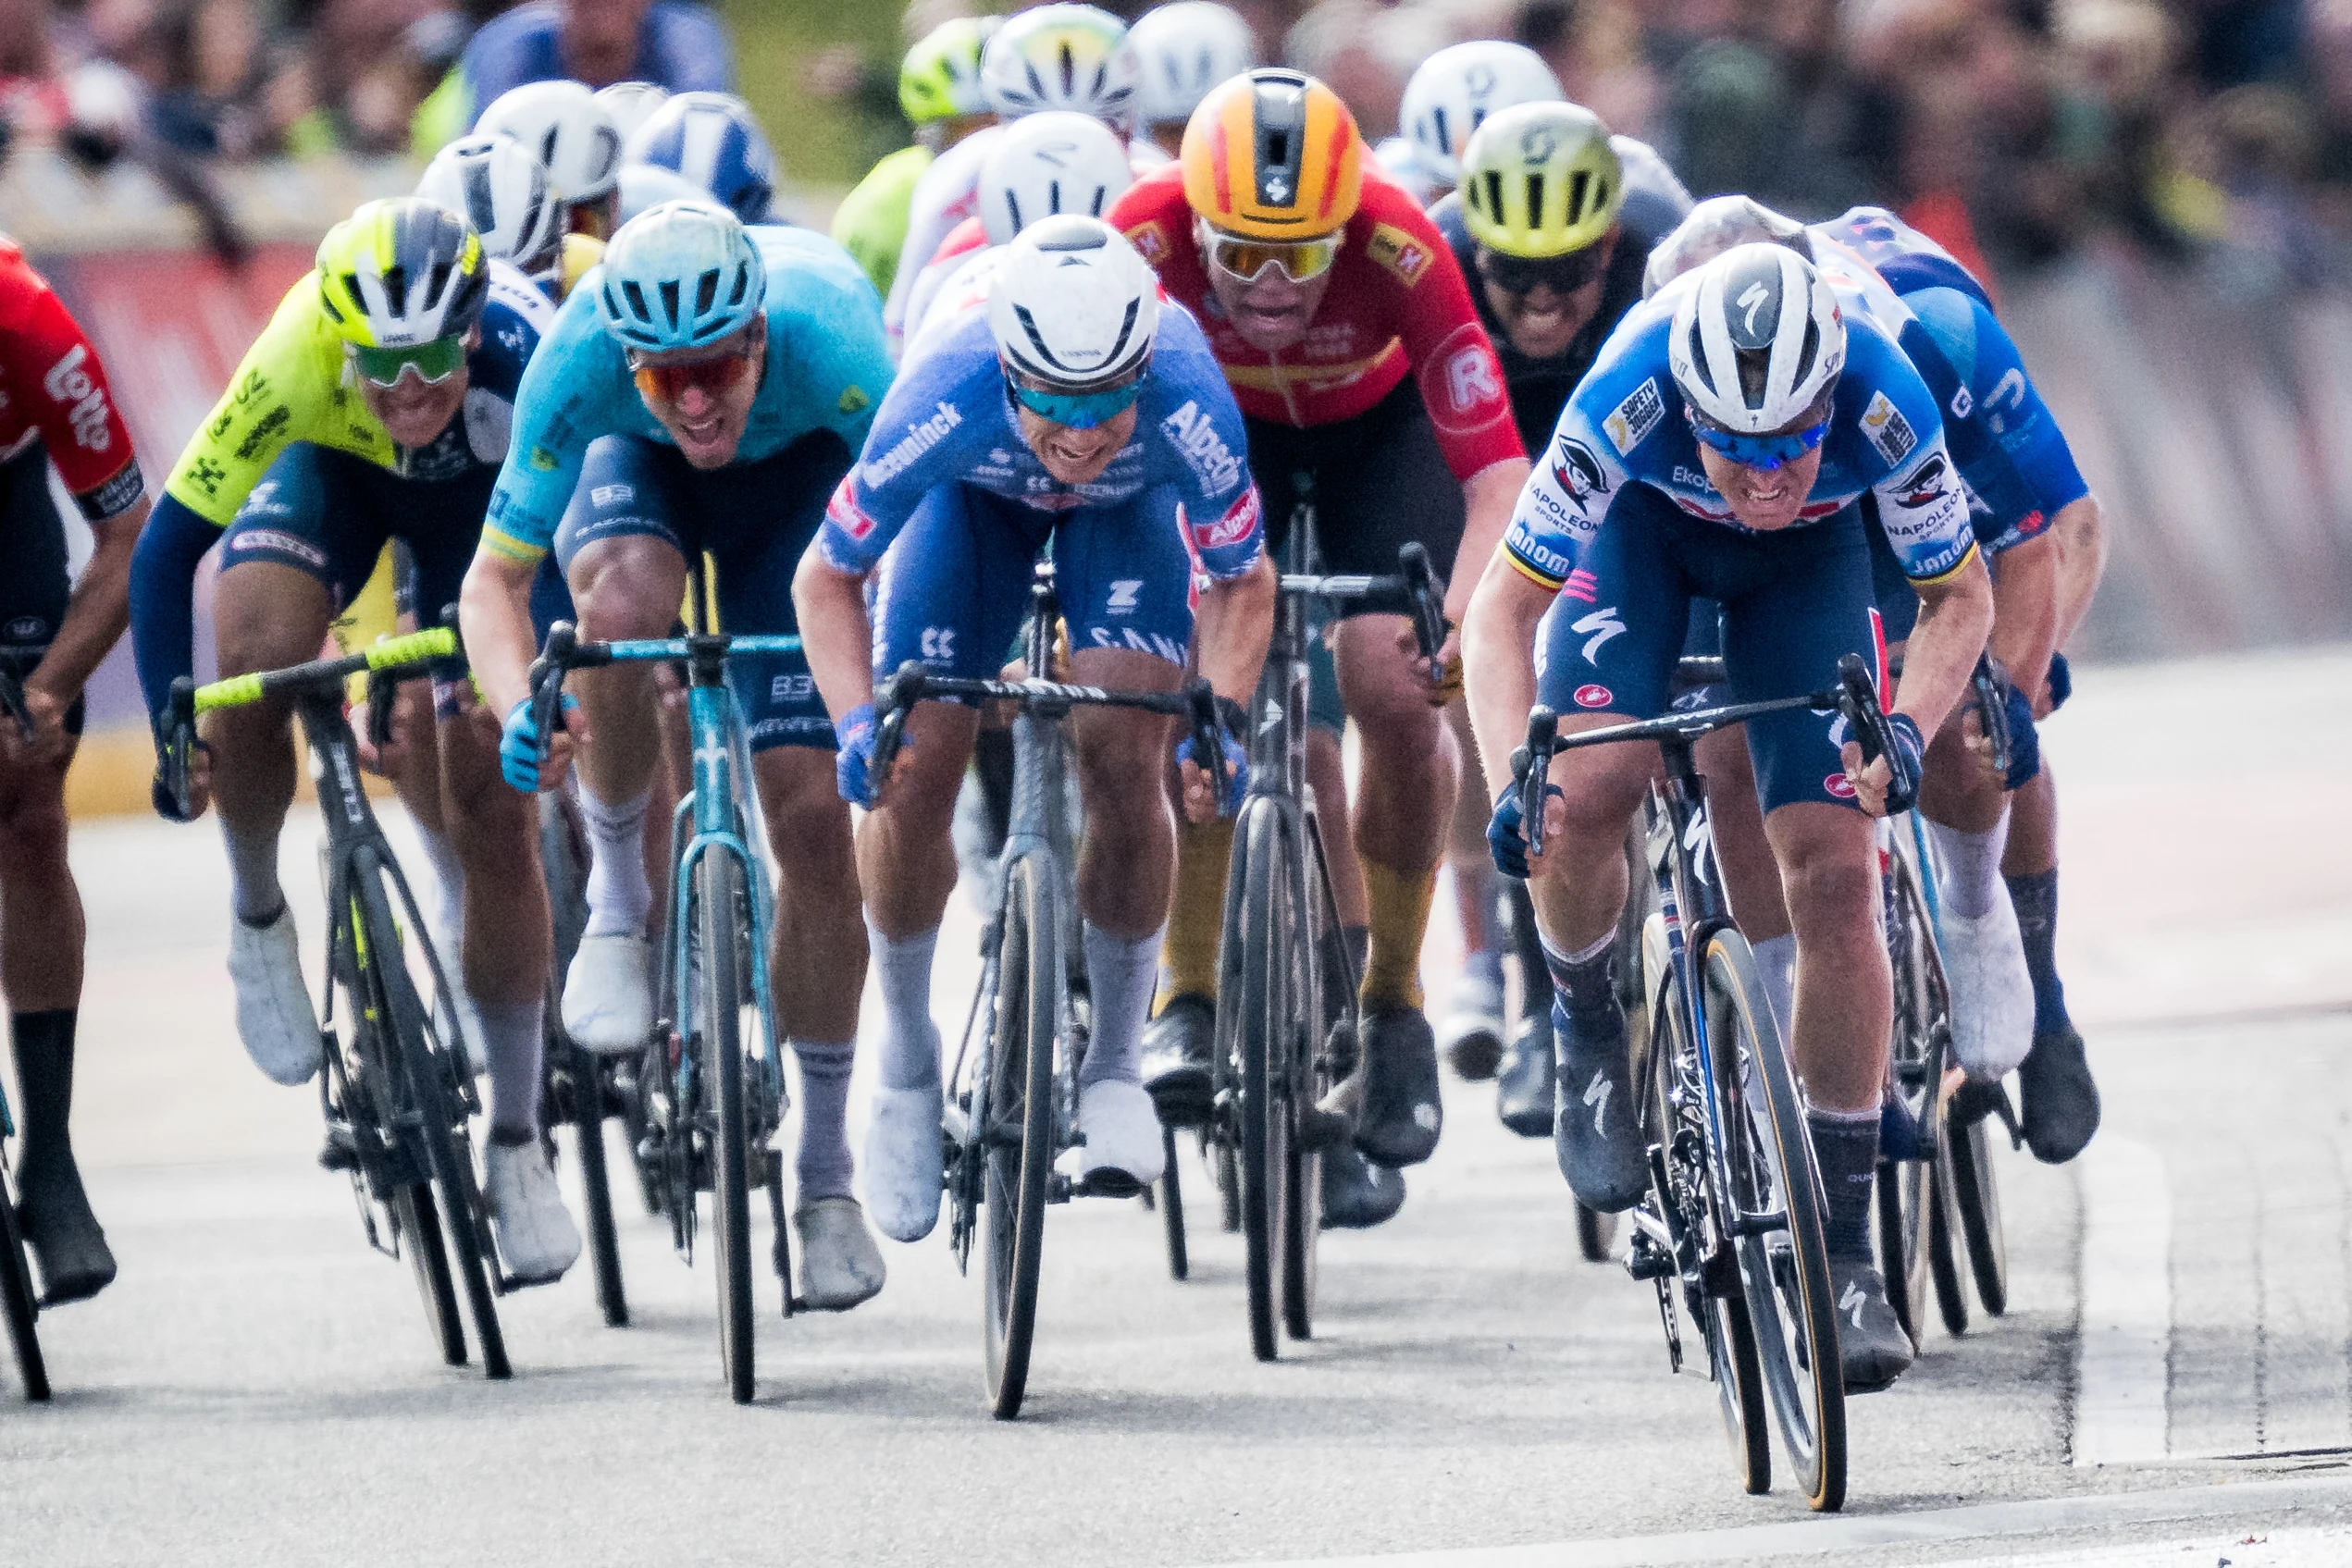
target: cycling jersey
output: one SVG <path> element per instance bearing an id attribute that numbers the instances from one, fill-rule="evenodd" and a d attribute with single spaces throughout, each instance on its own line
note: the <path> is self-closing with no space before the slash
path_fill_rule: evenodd
<path id="1" fill-rule="evenodd" d="M 1559 590 L 1579 565 L 1579 557 L 1629 492 L 1641 486 L 1656 489 L 1690 516 L 1744 533 L 1727 500 L 1708 482 L 1669 366 L 1667 343 L 1676 303 L 1695 282 L 1687 275 L 1630 313 L 1604 344 L 1596 364 L 1566 407 L 1546 454 L 1521 492 L 1504 546 L 1514 566 L 1548 590 Z M 1935 401 L 1891 336 L 1865 315 L 1846 308 L 1847 350 L 1817 477 L 1800 515 L 1803 523 L 1829 518 L 1866 493 L 1876 498 L 1878 523 L 1909 580 L 1938 584 L 1964 569 L 1976 551 L 1966 500 L 1950 460 Z"/>
<path id="2" fill-rule="evenodd" d="M 1445 460 L 1456 478 L 1465 481 L 1494 463 L 1525 456 L 1497 357 L 1450 248 L 1405 190 L 1368 171 L 1358 211 L 1350 221 L 1325 294 L 1306 339 L 1294 348 L 1269 352 L 1252 347 L 1224 321 L 1207 277 L 1178 165 L 1145 176 L 1120 198 L 1108 216 L 1157 270 L 1167 292 L 1195 312 L 1244 412 L 1254 419 L 1304 428 L 1354 419 L 1375 407 L 1409 375 L 1415 377 Z"/>
<path id="3" fill-rule="evenodd" d="M 873 289 L 846 251 L 824 237 L 801 229 L 756 225 L 748 230 L 766 265 L 766 348 L 761 387 L 734 462 L 746 464 L 772 456 L 816 430 L 833 430 L 851 452 L 860 447 L 892 377 Z M 544 346 L 525 375 L 515 401 L 515 432 L 491 500 L 481 548 L 504 559 L 529 564 L 546 556 L 569 503 L 590 440 L 623 434 L 661 445 L 675 445 L 638 395 L 622 346 L 606 332 L 596 301 L 595 272 L 558 312 Z"/>
<path id="4" fill-rule="evenodd" d="M 123 514 L 146 494 L 130 435 L 117 407 L 102 365 L 78 323 L 14 241 L 0 236 L 0 463 L 42 445 L 87 519 L 96 523 Z"/>
<path id="5" fill-rule="evenodd" d="M 563 59 L 563 7 L 557 0 L 533 0 L 487 22 L 469 42 L 459 67 L 469 100 L 462 119 L 469 127 L 483 109 L 510 89 L 534 81 L 567 79 L 573 74 Z M 675 93 L 694 91 L 733 92 L 735 73 L 731 43 L 717 17 L 704 6 L 679 0 L 654 0 L 639 24 L 638 55 L 627 78 L 654 83 Z"/>
<path id="6" fill-rule="evenodd" d="M 1810 235 L 1834 241 L 1857 253 L 1900 293 L 1937 286 L 1958 289 L 1992 311 L 1995 303 L 1980 280 L 1943 247 L 1883 207 L 1857 206 L 1834 220 L 1809 226 Z"/>
<path id="7" fill-rule="evenodd" d="M 910 207 L 916 185 L 935 156 L 929 148 L 917 144 L 897 150 L 880 160 L 837 206 L 829 234 L 847 249 L 866 273 L 880 296 L 890 295 L 908 232 Z"/>
<path id="8" fill-rule="evenodd" d="M 468 356 L 468 389 L 458 415 L 428 444 L 412 449 L 396 446 L 362 397 L 341 340 L 321 306 L 316 272 L 298 280 L 241 362 L 222 397 L 179 456 L 135 554 L 131 583 L 134 640 L 142 687 L 151 713 L 161 713 L 172 680 L 192 671 L 192 584 L 197 564 L 223 530 L 241 522 L 241 547 L 317 574 L 345 599 L 357 592 L 350 563 L 309 535 L 314 527 L 340 526 L 317 508 L 298 515 L 274 510 L 283 500 L 265 477 L 287 450 L 298 442 L 346 454 L 395 478 L 430 487 L 481 479 L 503 463 L 522 374 L 551 316 L 546 298 L 509 264 L 492 259 L 478 345 Z M 261 504 L 240 515 L 258 495 Z"/>
<path id="9" fill-rule="evenodd" d="M 976 215 L 964 219 L 949 231 L 934 256 L 922 268 L 909 291 L 902 333 L 903 341 L 910 344 L 920 337 L 945 287 L 963 267 L 972 255 L 990 248 L 984 221 Z"/>
<path id="10" fill-rule="evenodd" d="M 1600 302 L 1591 321 L 1560 355 L 1538 360 L 1513 348 L 1475 267 L 1478 244 L 1467 229 L 1458 191 L 1446 195 L 1429 214 L 1455 255 L 1477 309 L 1499 355 L 1522 443 L 1529 452 L 1542 449 L 1565 404 L 1617 322 L 1640 298 L 1645 266 L 1651 250 L 1677 226 L 1692 206 L 1690 195 L 1659 155 L 1633 138 L 1615 135 L 1610 141 L 1620 160 L 1625 187 L 1614 252 L 1603 281 Z"/>

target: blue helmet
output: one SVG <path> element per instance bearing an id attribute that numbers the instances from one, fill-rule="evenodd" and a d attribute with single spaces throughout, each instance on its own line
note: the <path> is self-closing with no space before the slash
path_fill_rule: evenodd
<path id="1" fill-rule="evenodd" d="M 740 221 L 727 209 L 705 199 L 660 203 L 621 227 L 607 244 L 597 278 L 596 299 L 606 330 L 627 349 L 659 352 L 706 347 L 743 328 L 761 312 L 766 267 Z"/>
<path id="2" fill-rule="evenodd" d="M 673 170 L 711 193 L 746 223 L 767 222 L 776 165 L 770 143 L 745 101 L 727 93 L 699 91 L 673 95 L 640 126 L 628 142 L 625 163 L 654 165 Z"/>

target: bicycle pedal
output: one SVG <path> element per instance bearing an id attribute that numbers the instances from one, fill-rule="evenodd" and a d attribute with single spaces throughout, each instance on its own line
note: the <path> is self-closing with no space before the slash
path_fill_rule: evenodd
<path id="1" fill-rule="evenodd" d="M 1671 1276 L 1675 1271 L 1674 1259 L 1646 1233 L 1637 1231 L 1630 1241 L 1624 1263 L 1629 1276 L 1636 1280 L 1654 1280 Z"/>
<path id="2" fill-rule="evenodd" d="M 348 1127 L 331 1126 L 328 1130 L 327 1138 L 318 1156 L 318 1162 L 323 1168 L 332 1171 L 348 1173 L 358 1169 L 360 1164 L 355 1140 Z"/>

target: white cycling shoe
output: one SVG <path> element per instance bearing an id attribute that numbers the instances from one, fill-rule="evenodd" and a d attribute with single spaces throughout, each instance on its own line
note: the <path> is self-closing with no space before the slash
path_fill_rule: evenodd
<path id="1" fill-rule="evenodd" d="M 1987 914 L 1973 919 L 1962 918 L 1947 907 L 1939 933 L 1940 949 L 1951 989 L 1953 1053 L 1973 1080 L 1994 1081 L 2016 1068 L 2032 1048 L 2035 1011 L 2032 985 L 2014 909 L 2005 893 L 1996 896 Z"/>
<path id="2" fill-rule="evenodd" d="M 562 1019 L 566 1031 L 577 1044 L 599 1054 L 625 1055 L 642 1049 L 651 1030 L 650 944 L 641 937 L 610 934 L 584 936 L 569 967 L 562 1000 Z"/>
<path id="3" fill-rule="evenodd" d="M 319 1026 L 303 977 L 296 928 L 289 907 L 268 925 L 257 927 L 232 917 L 229 961 L 240 1035 L 253 1061 L 273 1081 L 289 1087 L 307 1083 L 323 1064 L 323 1048 Z"/>
<path id="4" fill-rule="evenodd" d="M 865 1222 L 863 1208 L 853 1197 L 838 1196 L 813 1200 L 798 1208 L 793 1221 L 798 1241 L 803 1301 L 811 1309 L 845 1312 L 879 1293 L 886 1279 L 886 1265 Z"/>
<path id="5" fill-rule="evenodd" d="M 943 1192 L 942 1090 L 935 1084 L 909 1089 L 875 1087 L 862 1167 L 865 1191 L 874 1226 L 896 1241 L 911 1243 L 924 1239 L 936 1226 Z"/>
<path id="6" fill-rule="evenodd" d="M 1106 1079 L 1083 1087 L 1079 1094 L 1078 1123 L 1085 1142 L 1076 1153 L 1080 1180 L 1113 1187 L 1132 1182 L 1137 1191 L 1160 1178 L 1165 1168 L 1165 1145 L 1162 1127 L 1150 1094 L 1137 1083 Z"/>
<path id="7" fill-rule="evenodd" d="M 540 1142 L 536 1137 L 523 1144 L 504 1145 L 492 1137 L 486 1153 L 486 1193 L 496 1232 L 499 1253 L 513 1279 L 524 1285 L 549 1283 L 559 1278 L 580 1255 L 582 1239 L 566 1207 Z"/>

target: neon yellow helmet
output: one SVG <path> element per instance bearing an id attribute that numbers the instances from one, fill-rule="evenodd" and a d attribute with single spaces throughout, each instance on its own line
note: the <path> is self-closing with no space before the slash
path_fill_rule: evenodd
<path id="1" fill-rule="evenodd" d="M 422 197 L 401 197 L 368 201 L 328 232 L 316 253 L 321 304 L 341 339 L 361 347 L 409 347 L 464 334 L 479 320 L 487 298 L 488 261 L 479 237 L 463 217 Z"/>
<path id="2" fill-rule="evenodd" d="M 1599 241 L 1616 221 L 1623 201 L 1624 173 L 1603 121 L 1588 109 L 1563 101 L 1523 104 L 1496 112 L 1480 124 L 1464 150 L 1460 185 L 1466 227 L 1480 245 L 1502 254 L 1529 259 L 1552 258 L 1582 250 Z"/>
<path id="3" fill-rule="evenodd" d="M 944 22 L 914 45 L 904 57 L 898 81 L 898 99 L 903 114 L 916 126 L 988 112 L 988 104 L 980 83 L 980 62 L 984 43 L 1001 23 L 997 17 L 961 17 Z"/>

